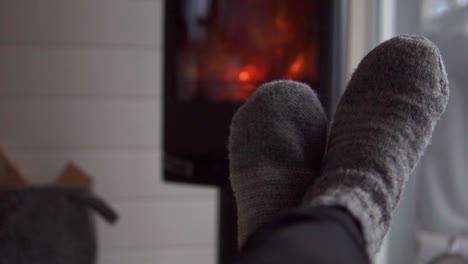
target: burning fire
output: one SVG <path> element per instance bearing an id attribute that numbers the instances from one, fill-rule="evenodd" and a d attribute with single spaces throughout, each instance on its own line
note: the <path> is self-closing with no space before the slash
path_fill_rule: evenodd
<path id="1" fill-rule="evenodd" d="M 286 1 L 274 0 L 244 1 L 234 1 L 238 5 L 244 5 L 242 20 L 236 15 L 229 21 L 229 14 L 223 14 L 223 20 L 225 24 L 218 18 L 219 14 L 215 13 L 208 19 L 205 26 L 208 33 L 206 40 L 199 45 L 197 53 L 203 56 L 197 59 L 196 69 L 197 75 L 196 79 L 217 87 L 202 87 L 204 96 L 216 100 L 245 100 L 256 87 L 263 82 L 275 79 L 291 79 L 312 82 L 317 80 L 316 60 L 317 56 L 316 39 L 305 27 L 305 18 L 303 14 L 307 0 Z M 225 83 L 213 82 L 217 80 Z"/>
<path id="2" fill-rule="evenodd" d="M 256 66 L 252 64 L 247 64 L 241 68 L 239 73 L 238 76 L 239 81 L 244 82 L 257 82 L 261 81 L 265 78 L 265 74 L 264 73 L 261 69 Z"/>
<path id="3" fill-rule="evenodd" d="M 244 82 L 249 81 L 250 77 L 250 74 L 246 71 L 241 71 L 239 74 L 238 79 L 239 77 L 239 81 Z"/>
<path id="4" fill-rule="evenodd" d="M 300 54 L 294 61 L 289 68 L 289 74 L 293 76 L 298 74 L 300 72 L 304 65 L 305 60 L 302 54 Z"/>

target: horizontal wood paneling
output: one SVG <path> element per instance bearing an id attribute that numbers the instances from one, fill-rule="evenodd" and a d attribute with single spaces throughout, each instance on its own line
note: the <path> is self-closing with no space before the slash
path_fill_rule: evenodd
<path id="1" fill-rule="evenodd" d="M 30 44 L 39 43 L 43 45 L 52 44 L 82 45 L 93 44 L 107 44 L 111 46 L 140 45 L 154 47 L 159 46 L 161 41 L 162 17 L 162 1 L 97 0 L 45 0 L 39 1 L 17 0 L 0 1 L 0 44 Z"/>
<path id="2" fill-rule="evenodd" d="M 98 49 L 38 48 L 0 47 L 0 99 L 4 99 L 12 96 L 17 97 L 51 96 L 58 97 L 62 96 L 87 97 L 158 97 L 161 93 L 161 53 L 157 51 L 127 50 L 115 49 Z"/>
<path id="3" fill-rule="evenodd" d="M 139 251 L 121 251 L 103 252 L 99 257 L 99 263 L 102 264 L 184 264 L 188 263 L 213 264 L 215 263 L 215 251 L 213 247 L 199 247 L 193 248 L 182 247 L 175 249 L 159 249 Z"/>
<path id="4" fill-rule="evenodd" d="M 201 201 L 191 200 L 186 201 L 141 201 L 137 203 L 114 203 L 113 205 L 119 213 L 121 218 L 117 225 L 111 226 L 100 220 L 98 221 L 99 235 L 99 242 L 102 250 L 128 250 L 159 249 L 189 246 L 210 246 L 215 242 L 216 222 L 216 202 L 205 200 Z"/>
<path id="5" fill-rule="evenodd" d="M 121 148 L 150 148 L 160 146 L 161 128 L 161 102 L 150 100 L 119 100 L 115 101 L 95 100 L 33 100 L 12 100 L 0 101 L 0 142 L 8 147 L 25 148 L 110 148 L 114 147 Z"/>
<path id="6" fill-rule="evenodd" d="M 151 199 L 155 200 L 216 199 L 216 189 L 212 187 L 206 187 L 169 183 L 163 181 L 161 151 L 119 150 L 120 151 L 87 151 L 65 150 L 57 151 L 39 150 L 37 151 L 11 151 L 11 155 L 22 169 L 29 180 L 34 183 L 47 184 L 53 183 L 68 161 L 72 161 L 87 172 L 94 180 L 96 193 L 108 199 L 121 201 L 130 200 L 134 201 L 140 199 L 146 200 Z"/>

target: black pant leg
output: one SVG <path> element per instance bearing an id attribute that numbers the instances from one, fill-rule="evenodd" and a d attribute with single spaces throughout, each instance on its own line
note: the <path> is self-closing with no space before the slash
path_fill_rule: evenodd
<path id="1" fill-rule="evenodd" d="M 259 264 L 263 263 L 274 264 L 333 264 L 337 263 L 358 264 L 369 264 L 370 261 L 365 250 L 364 243 L 359 225 L 349 213 L 344 209 L 336 207 L 319 207 L 315 208 L 298 208 L 265 225 L 252 235 L 243 248 L 234 264 Z"/>

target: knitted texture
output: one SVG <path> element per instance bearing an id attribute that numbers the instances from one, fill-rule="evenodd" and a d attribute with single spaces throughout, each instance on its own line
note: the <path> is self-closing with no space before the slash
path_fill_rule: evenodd
<path id="1" fill-rule="evenodd" d="M 103 202 L 92 196 L 88 188 L 74 187 L 21 187 L 17 188 L 0 188 L 0 264 L 60 264 L 64 263 L 71 264 L 89 264 L 96 263 L 96 242 L 94 222 L 89 212 L 89 207 L 93 207 L 110 221 L 114 221 L 116 217 L 111 209 Z"/>
<path id="2" fill-rule="evenodd" d="M 307 187 L 311 184 L 318 175 L 326 143 L 327 123 L 326 117 L 322 107 L 316 95 L 311 88 L 304 84 L 291 81 L 274 81 L 261 86 L 256 91 L 238 111 L 233 118 L 231 126 L 229 142 L 230 178 L 237 203 L 238 213 L 238 226 L 239 244 L 242 245 L 249 235 L 263 223 L 284 211 L 300 204 Z"/>
<path id="3" fill-rule="evenodd" d="M 308 191 L 305 197 L 305 203 L 314 206 L 332 205 L 345 207 L 360 222 L 369 256 L 373 256 L 379 249 L 390 224 L 392 213 L 400 198 L 404 183 L 415 167 L 429 142 L 435 125 L 447 105 L 449 92 L 447 78 L 440 54 L 435 45 L 423 37 L 403 35 L 393 38 L 379 45 L 364 58 L 354 73 L 345 92 L 340 101 L 332 123 L 326 155 L 320 178 Z"/>

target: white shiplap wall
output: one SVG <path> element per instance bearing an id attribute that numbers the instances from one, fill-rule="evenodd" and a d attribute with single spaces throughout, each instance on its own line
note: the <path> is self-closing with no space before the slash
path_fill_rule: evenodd
<path id="1" fill-rule="evenodd" d="M 100 264 L 144 264 L 148 263 L 169 264 L 207 264 L 215 262 L 216 194 L 215 189 L 166 184 L 161 181 L 161 51 L 163 0 L 2 0 L 0 4 L 0 143 L 19 163 L 29 178 L 36 183 L 50 183 L 59 173 L 67 160 L 73 160 L 95 178 L 97 192 L 113 204 L 122 216 L 117 226 L 108 226 L 99 220 Z"/>

